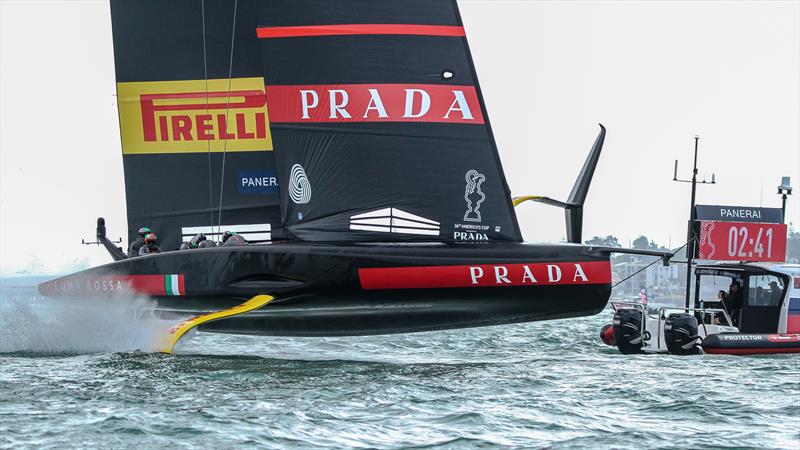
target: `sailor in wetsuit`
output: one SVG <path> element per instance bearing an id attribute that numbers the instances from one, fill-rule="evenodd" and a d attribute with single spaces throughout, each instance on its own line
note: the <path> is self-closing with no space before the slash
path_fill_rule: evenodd
<path id="1" fill-rule="evenodd" d="M 155 234 L 151 232 L 145 235 L 144 240 L 144 244 L 139 250 L 139 256 L 156 253 L 160 253 L 161 251 L 160 247 L 157 244 L 157 238 Z"/>
<path id="2" fill-rule="evenodd" d="M 146 234 L 151 233 L 150 228 L 145 226 L 140 228 L 138 232 L 139 237 L 130 243 L 128 254 L 128 257 L 131 258 L 139 256 L 139 251 L 144 244 L 144 239 Z"/>
<path id="3" fill-rule="evenodd" d="M 235 232 L 225 231 L 223 234 L 222 242 L 222 246 L 235 246 L 248 245 L 247 240 L 243 237 Z"/>
<path id="4" fill-rule="evenodd" d="M 202 233 L 198 233 L 190 240 L 189 245 L 190 249 L 215 247 L 217 245 L 212 241 L 208 240 L 206 236 Z"/>

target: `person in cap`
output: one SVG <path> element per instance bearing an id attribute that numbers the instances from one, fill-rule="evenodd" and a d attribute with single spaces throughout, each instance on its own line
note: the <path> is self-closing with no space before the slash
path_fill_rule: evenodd
<path id="1" fill-rule="evenodd" d="M 129 246 L 128 257 L 131 258 L 138 256 L 140 250 L 144 244 L 144 239 L 146 234 L 151 233 L 151 229 L 145 225 L 138 230 L 138 236 L 135 240 L 131 242 Z"/>
<path id="2" fill-rule="evenodd" d="M 160 248 L 157 244 L 157 238 L 155 233 L 149 232 L 144 237 L 144 242 L 143 246 L 139 250 L 139 256 L 150 254 L 158 253 L 162 252 Z"/>

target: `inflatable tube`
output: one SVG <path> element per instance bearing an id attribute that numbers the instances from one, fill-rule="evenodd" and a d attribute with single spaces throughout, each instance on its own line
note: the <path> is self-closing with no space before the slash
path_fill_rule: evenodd
<path id="1" fill-rule="evenodd" d="M 701 345 L 705 353 L 716 354 L 748 355 L 767 354 L 800 353 L 800 334 L 754 334 L 732 333 L 721 333 L 707 336 L 703 341 Z"/>

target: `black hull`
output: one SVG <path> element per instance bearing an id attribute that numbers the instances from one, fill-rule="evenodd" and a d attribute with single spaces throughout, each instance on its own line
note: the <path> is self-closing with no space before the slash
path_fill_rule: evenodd
<path id="1" fill-rule="evenodd" d="M 271 294 L 277 299 L 264 308 L 239 316 L 201 325 L 203 331 L 243 334 L 293 336 L 335 336 L 401 333 L 482 326 L 564 318 L 596 314 L 605 307 L 611 294 L 609 253 L 577 245 L 536 245 L 496 243 L 452 245 L 434 244 L 317 244 L 280 243 L 171 252 L 120 261 L 84 271 L 42 284 L 39 288 L 42 295 L 53 296 L 76 294 L 118 295 L 131 290 L 154 297 L 163 311 L 182 311 L 194 314 L 227 308 L 258 294 Z"/>

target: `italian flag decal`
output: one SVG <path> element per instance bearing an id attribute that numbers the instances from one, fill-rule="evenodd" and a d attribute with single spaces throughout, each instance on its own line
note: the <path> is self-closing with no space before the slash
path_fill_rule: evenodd
<path id="1" fill-rule="evenodd" d="M 184 280 L 184 276 L 181 274 L 168 274 L 164 276 L 165 295 L 170 296 L 179 296 L 185 294 Z"/>

